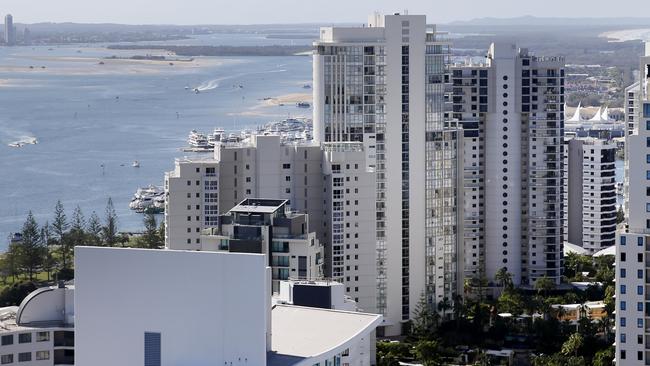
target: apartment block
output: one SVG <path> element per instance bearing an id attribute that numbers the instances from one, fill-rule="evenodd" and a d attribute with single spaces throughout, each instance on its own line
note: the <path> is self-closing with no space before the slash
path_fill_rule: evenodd
<path id="1" fill-rule="evenodd" d="M 513 275 L 515 285 L 532 286 L 539 277 L 547 276 L 559 284 L 561 276 L 563 199 L 562 194 L 562 155 L 564 111 L 564 59 L 560 57 L 540 57 L 512 44 L 491 44 L 484 62 L 452 65 L 451 70 L 452 105 L 449 118 L 460 121 L 463 128 L 463 138 L 464 236 L 465 276 L 493 281 L 496 273 L 503 268 Z"/>
<path id="2" fill-rule="evenodd" d="M 462 142 L 456 124 L 445 117 L 445 78 L 449 62 L 449 44 L 433 26 L 427 25 L 425 15 L 385 15 L 373 14 L 365 27 L 335 27 L 321 28 L 319 40 L 314 43 L 313 63 L 314 97 L 314 139 L 319 142 L 330 143 L 356 142 L 363 145 L 368 168 L 374 172 L 376 185 L 374 190 L 377 272 L 377 308 L 385 316 L 382 331 L 387 335 L 400 334 L 402 324 L 410 319 L 422 296 L 433 309 L 443 300 L 452 301 L 462 288 L 462 266 L 458 266 L 462 256 L 462 227 L 458 187 L 462 185 L 457 162 L 462 154 Z"/>
<path id="3" fill-rule="evenodd" d="M 581 246 L 592 254 L 600 250 L 615 245 L 617 203 L 615 177 L 615 166 L 616 144 L 593 138 L 573 138 L 565 141 L 564 151 L 565 167 L 566 176 L 564 181 L 565 185 L 564 222 L 564 241 Z"/>
<path id="4" fill-rule="evenodd" d="M 617 365 L 647 365 L 650 361 L 650 287 L 650 203 L 650 44 L 646 43 L 645 54 L 640 60 L 640 81 L 631 87 L 637 99 L 635 113 L 631 114 L 633 127 L 626 136 L 626 154 L 625 152 L 627 190 L 625 203 L 628 215 L 627 230 L 617 237 L 615 266 L 616 272 L 616 313 L 615 317 L 616 347 L 615 361 Z"/>
<path id="5" fill-rule="evenodd" d="M 343 143 L 283 142 L 280 136 L 252 136 L 248 142 L 217 144 L 213 158 L 176 160 L 175 170 L 165 175 L 166 201 L 166 247 L 172 249 L 200 250 L 210 245 L 211 239 L 202 232 L 219 229 L 221 216 L 246 199 L 259 197 L 285 201 L 288 211 L 306 213 L 310 224 L 309 228 L 323 247 L 323 276 L 344 283 L 347 294 L 355 300 L 364 311 L 376 312 L 376 265 L 375 208 L 374 198 L 375 176 L 367 161 L 366 146 L 357 142 Z"/>

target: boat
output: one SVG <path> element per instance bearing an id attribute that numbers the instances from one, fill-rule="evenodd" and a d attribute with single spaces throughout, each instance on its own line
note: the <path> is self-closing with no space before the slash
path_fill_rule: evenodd
<path id="1" fill-rule="evenodd" d="M 199 94 L 200 92 L 201 91 L 197 88 L 194 88 L 194 90 L 195 94 Z"/>
<path id="2" fill-rule="evenodd" d="M 307 102 L 299 102 L 295 104 L 297 105 L 296 106 L 300 108 L 310 108 L 311 106 L 311 104 Z"/>
<path id="3" fill-rule="evenodd" d="M 311 85 L 307 84 L 306 84 L 302 86 L 304 87 L 302 88 L 307 89 L 311 89 Z"/>
<path id="4" fill-rule="evenodd" d="M 138 160 L 136 160 L 132 163 L 132 167 L 139 168 L 140 166 L 140 164 Z"/>
<path id="5" fill-rule="evenodd" d="M 195 130 L 192 130 L 189 135 L 188 140 L 189 145 L 194 148 L 204 148 L 206 149 L 210 147 L 208 139 L 205 134 L 200 133 Z"/>
<path id="6" fill-rule="evenodd" d="M 138 188 L 129 204 L 130 209 L 140 213 L 159 213 L 164 211 L 165 194 L 163 188 L 155 185 L 148 185 L 150 186 Z"/>
<path id="7" fill-rule="evenodd" d="M 16 148 L 20 148 L 24 145 L 23 144 L 18 142 L 13 142 L 15 143 L 9 143 L 8 146 L 11 147 Z"/>

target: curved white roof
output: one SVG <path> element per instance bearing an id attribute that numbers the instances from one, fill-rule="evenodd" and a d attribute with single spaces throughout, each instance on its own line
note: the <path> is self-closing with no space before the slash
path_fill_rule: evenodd
<path id="1" fill-rule="evenodd" d="M 597 111 L 594 115 L 589 121 L 592 122 L 600 122 L 602 121 L 601 117 L 602 119 L 601 113 L 602 115 L 602 107 L 599 107 Z"/>
<path id="2" fill-rule="evenodd" d="M 565 256 L 571 253 L 575 253 L 581 255 L 583 255 L 588 254 L 588 250 L 585 249 L 575 244 L 570 243 L 568 242 L 564 242 L 563 251 L 563 252 Z"/>
<path id="3" fill-rule="evenodd" d="M 566 121 L 570 122 L 580 122 L 581 120 L 580 111 L 581 113 L 581 104 L 580 102 L 576 109 L 574 114 L 571 118 Z"/>
<path id="4" fill-rule="evenodd" d="M 615 245 L 603 249 L 595 253 L 594 253 L 593 257 L 607 256 L 610 255 L 616 255 L 616 247 Z"/>

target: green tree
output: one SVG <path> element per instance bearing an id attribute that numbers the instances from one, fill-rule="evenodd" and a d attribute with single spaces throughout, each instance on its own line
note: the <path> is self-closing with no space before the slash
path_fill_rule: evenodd
<path id="1" fill-rule="evenodd" d="M 502 267 L 496 272 L 495 276 L 495 280 L 499 283 L 502 288 L 502 289 L 511 288 L 513 287 L 512 275 L 508 272 L 506 267 Z"/>
<path id="2" fill-rule="evenodd" d="M 411 331 L 413 336 L 418 339 L 427 338 L 431 336 L 435 331 L 436 326 L 437 328 L 439 315 L 432 309 L 431 305 L 426 302 L 426 297 L 422 294 L 414 310 L 414 315 L 412 321 Z"/>
<path id="3" fill-rule="evenodd" d="M 34 276 L 42 266 L 44 261 L 46 247 L 40 237 L 40 231 L 31 211 L 30 211 L 24 224 L 22 230 L 22 239 L 19 243 L 19 262 L 21 267 L 27 274 L 30 280 L 33 280 Z"/>
<path id="4" fill-rule="evenodd" d="M 593 359 L 593 366 L 613 366 L 613 360 L 615 356 L 614 351 L 615 353 L 614 347 L 610 346 L 610 347 L 600 350 L 596 353 Z"/>
<path id="5" fill-rule="evenodd" d="M 56 265 L 56 261 L 52 255 L 52 252 L 50 248 L 54 240 L 52 237 L 52 230 L 50 225 L 47 220 L 41 228 L 41 238 L 45 247 L 45 256 L 43 264 L 43 269 L 47 274 L 47 280 L 50 281 L 52 273 Z"/>
<path id="6" fill-rule="evenodd" d="M 513 314 L 514 316 L 518 316 L 522 314 L 525 306 L 524 300 L 520 293 L 513 289 L 507 289 L 502 292 L 497 301 L 498 308 L 499 312 L 505 312 Z"/>
<path id="7" fill-rule="evenodd" d="M 417 359 L 425 366 L 435 366 L 442 365 L 441 356 L 441 352 L 440 347 L 437 341 L 433 340 L 420 340 L 415 344 L 414 348 L 414 352 Z"/>
<path id="8" fill-rule="evenodd" d="M 408 344 L 401 342 L 394 342 L 379 341 L 377 344 L 377 366 L 399 366 L 399 361 L 406 359 L 413 357 L 411 355 L 410 347 Z"/>
<path id="9" fill-rule="evenodd" d="M 582 335 L 578 333 L 574 333 L 569 336 L 569 338 L 563 343 L 560 353 L 565 356 L 577 356 L 578 353 L 584 342 L 584 339 Z"/>
<path id="10" fill-rule="evenodd" d="M 537 279 L 535 283 L 535 288 L 537 291 L 538 295 L 542 295 L 542 296 L 546 297 L 550 291 L 554 290 L 556 286 L 554 281 L 548 277 L 547 276 L 543 276 L 543 277 Z"/>
<path id="11" fill-rule="evenodd" d="M 93 211 L 88 221 L 87 229 L 88 245 L 95 246 L 102 246 L 102 228 L 100 220 L 97 214 Z"/>
<path id="12" fill-rule="evenodd" d="M 105 224 L 103 228 L 103 233 L 102 237 L 105 245 L 111 247 L 115 246 L 118 242 L 117 216 L 114 209 L 113 203 L 111 198 L 109 197 L 107 204 L 105 216 Z"/>
<path id="13" fill-rule="evenodd" d="M 16 281 L 16 277 L 21 274 L 20 265 L 20 244 L 15 242 L 11 242 L 6 252 L 1 256 L 0 266 L 2 273 L 3 278 L 3 282 L 6 283 L 8 277 L 11 277 L 14 282 Z"/>
<path id="14" fill-rule="evenodd" d="M 54 219 L 52 223 L 52 231 L 54 235 L 54 239 L 59 243 L 61 242 L 69 227 L 63 205 L 60 200 L 56 202 L 54 214 Z"/>
<path id="15" fill-rule="evenodd" d="M 160 235 L 160 233 L 154 213 L 146 213 L 144 217 L 144 225 L 145 229 L 142 236 L 138 240 L 138 246 L 145 248 L 152 249 L 158 249 L 163 247 L 163 241 Z"/>

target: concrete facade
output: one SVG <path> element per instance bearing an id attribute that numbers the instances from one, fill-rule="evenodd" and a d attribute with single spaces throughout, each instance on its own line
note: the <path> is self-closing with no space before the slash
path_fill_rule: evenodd
<path id="1" fill-rule="evenodd" d="M 399 14 L 383 16 L 376 14 L 369 18 L 367 27 L 344 27 L 322 28 L 319 40 L 314 43 L 314 140 L 327 143 L 359 142 L 366 146 L 366 159 L 376 178 L 375 196 L 376 216 L 377 283 L 377 308 L 384 316 L 384 335 L 401 334 L 401 325 L 409 319 L 421 297 L 434 309 L 440 301 L 452 301 L 462 286 L 462 271 L 458 265 L 462 239 L 457 233 L 462 232 L 458 204 L 459 175 L 457 162 L 462 151 L 457 129 L 444 115 L 445 75 L 448 63 L 449 45 L 440 34 L 426 24 L 425 16 Z"/>
<path id="2" fill-rule="evenodd" d="M 451 117 L 462 122 L 464 137 L 464 235 L 465 275 L 477 279 L 482 278 L 493 282 L 496 272 L 503 268 L 513 275 L 515 285 L 533 285 L 537 278 L 546 276 L 560 283 L 563 202 L 562 197 L 562 148 L 564 112 L 564 59 L 560 57 L 538 57 L 512 44 L 491 44 L 484 63 L 455 65 L 451 66 L 452 104 Z"/>

